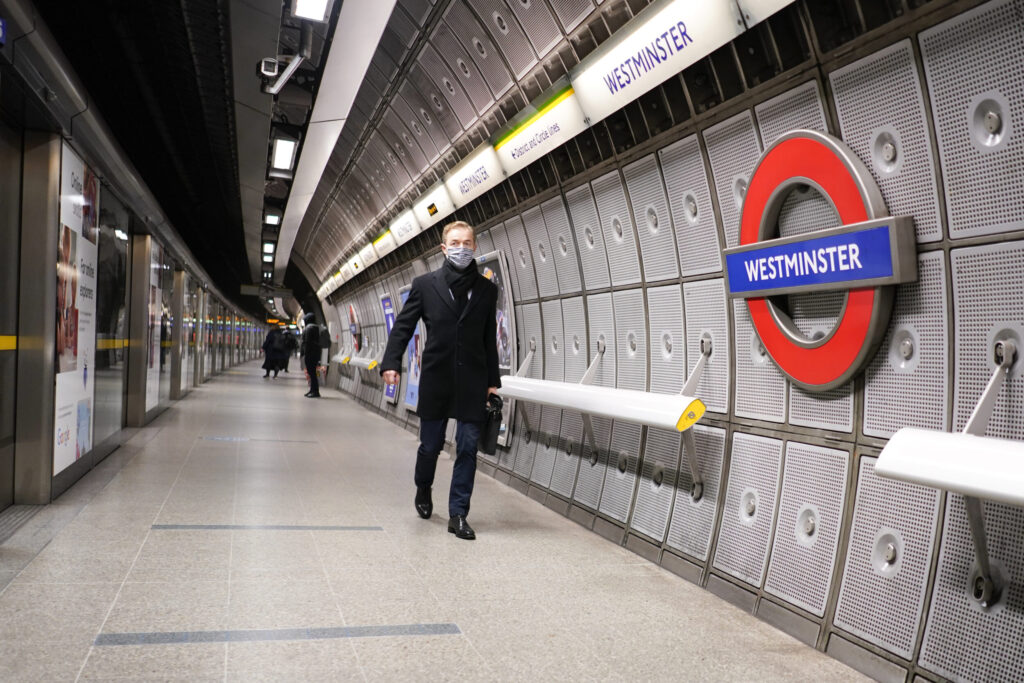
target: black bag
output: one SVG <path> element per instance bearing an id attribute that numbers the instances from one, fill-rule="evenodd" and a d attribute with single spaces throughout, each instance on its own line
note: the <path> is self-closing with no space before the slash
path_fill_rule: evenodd
<path id="1" fill-rule="evenodd" d="M 323 326 L 318 326 L 318 342 L 321 349 L 329 349 L 331 345 L 331 341 L 329 329 Z"/>
<path id="2" fill-rule="evenodd" d="M 494 455 L 496 451 L 498 439 L 502 422 L 502 418 L 503 400 L 499 395 L 493 394 L 488 397 L 486 417 L 481 429 L 478 441 L 478 450 L 488 455 Z"/>

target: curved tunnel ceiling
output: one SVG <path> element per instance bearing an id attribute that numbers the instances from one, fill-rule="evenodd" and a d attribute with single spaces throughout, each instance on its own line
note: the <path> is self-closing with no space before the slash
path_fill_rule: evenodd
<path id="1" fill-rule="evenodd" d="M 316 275 L 314 287 L 337 270 L 342 259 L 384 229 L 388 217 L 436 182 L 470 152 L 493 135 L 517 113 L 648 4 L 645 0 L 613 0 L 598 7 L 590 0 L 437 0 L 398 0 L 338 140 L 299 227 L 293 250 Z"/>

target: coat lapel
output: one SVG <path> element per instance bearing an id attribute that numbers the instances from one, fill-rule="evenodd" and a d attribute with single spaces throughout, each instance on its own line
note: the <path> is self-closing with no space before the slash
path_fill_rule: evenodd
<path id="1" fill-rule="evenodd" d="M 451 308 L 453 312 L 458 312 L 450 291 L 445 282 L 442 269 L 438 269 L 431 274 L 431 280 L 440 298 Z"/>
<path id="2" fill-rule="evenodd" d="M 477 281 L 474 285 L 471 296 L 459 319 L 462 320 L 479 300 L 483 298 L 483 294 L 486 288 L 487 282 L 486 278 L 480 275 Z"/>

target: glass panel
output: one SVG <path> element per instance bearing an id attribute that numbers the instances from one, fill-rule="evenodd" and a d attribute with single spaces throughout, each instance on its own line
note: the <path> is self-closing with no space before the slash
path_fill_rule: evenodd
<path id="1" fill-rule="evenodd" d="M 0 240 L 4 247 L 0 252 L 0 510 L 13 503 L 14 446 L 15 418 L 16 353 L 15 348 L 18 319 L 19 224 L 21 186 L 21 132 L 0 123 L 0 178 L 4 178 L 0 186 Z"/>
<path id="2" fill-rule="evenodd" d="M 165 251 L 160 274 L 160 330 L 159 337 L 160 341 L 159 394 L 159 402 L 161 406 L 169 405 L 170 401 L 171 378 L 170 374 L 171 354 L 174 321 L 171 314 L 172 301 L 174 296 L 173 263 Z"/>
<path id="3" fill-rule="evenodd" d="M 97 277 L 96 318 L 97 336 L 96 355 L 94 443 L 99 444 L 118 432 L 122 427 L 126 357 L 127 318 L 128 238 L 130 215 L 127 208 L 103 185 L 101 190 Z"/>

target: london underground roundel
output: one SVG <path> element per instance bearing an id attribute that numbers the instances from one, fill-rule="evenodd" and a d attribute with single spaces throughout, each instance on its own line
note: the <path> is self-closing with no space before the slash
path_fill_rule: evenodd
<path id="1" fill-rule="evenodd" d="M 878 188 L 866 165 L 839 139 L 816 131 L 796 130 L 781 137 L 762 155 L 749 182 L 742 207 L 739 246 L 725 250 L 726 278 L 730 298 L 745 298 L 752 322 L 764 348 L 782 372 L 796 384 L 811 391 L 824 391 L 847 383 L 866 365 L 884 336 L 891 313 L 895 284 L 917 280 L 917 261 L 914 228 L 911 217 L 890 217 Z M 789 192 L 809 186 L 815 189 L 832 204 L 843 225 L 779 239 L 778 217 Z M 832 330 L 822 338 L 810 339 L 797 328 L 781 301 L 784 294 L 846 290 L 842 311 Z"/>

